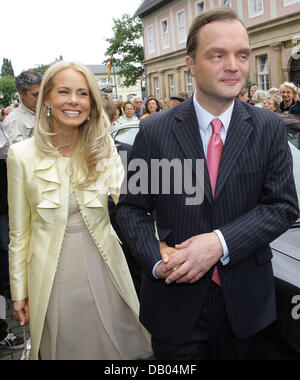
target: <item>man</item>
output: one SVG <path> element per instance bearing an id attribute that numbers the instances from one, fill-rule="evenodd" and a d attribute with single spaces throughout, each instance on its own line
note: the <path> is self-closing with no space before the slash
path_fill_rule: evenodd
<path id="1" fill-rule="evenodd" d="M 143 115 L 143 110 L 144 102 L 142 98 L 140 97 L 136 97 L 134 98 L 135 110 L 135 115 L 139 120 Z"/>
<path id="2" fill-rule="evenodd" d="M 35 111 L 38 98 L 40 85 L 42 80 L 42 77 L 40 73 L 31 71 L 23 71 L 16 79 L 16 87 L 21 101 L 20 105 L 5 118 L 3 124 L 3 128 L 12 143 L 15 143 L 27 139 L 33 135 L 33 131 L 35 119 Z"/>
<path id="3" fill-rule="evenodd" d="M 157 359 L 247 359 L 252 336 L 276 320 L 274 282 L 269 243 L 288 229 L 299 214 L 292 169 L 292 159 L 283 122 L 279 116 L 235 99 L 248 78 L 250 51 L 248 33 L 231 8 L 221 8 L 201 14 L 193 21 L 188 38 L 186 63 L 196 82 L 196 91 L 193 97 L 176 107 L 143 120 L 133 146 L 128 166 L 128 194 L 120 197 L 118 216 L 120 226 L 132 251 L 143 265 L 144 273 L 140 299 L 141 303 L 140 320 L 152 335 L 152 345 Z M 168 195 L 156 184 L 150 180 L 155 177 L 153 159 L 169 161 L 176 160 L 185 165 L 183 179 L 191 166 L 196 191 L 203 183 L 195 162 L 200 159 L 204 160 L 204 202 L 191 202 L 190 191 L 173 191 Z M 148 187 L 137 194 L 130 191 L 137 176 L 133 168 L 139 162 L 148 164 Z M 161 243 L 177 249 L 161 263 L 159 244 L 156 238 L 152 212 L 156 215 L 157 230 Z M 174 173 L 170 173 L 171 190 L 178 178 Z"/>
<path id="4" fill-rule="evenodd" d="M 170 99 L 169 109 L 170 108 L 172 108 L 184 102 L 186 99 L 180 96 L 172 96 Z"/>

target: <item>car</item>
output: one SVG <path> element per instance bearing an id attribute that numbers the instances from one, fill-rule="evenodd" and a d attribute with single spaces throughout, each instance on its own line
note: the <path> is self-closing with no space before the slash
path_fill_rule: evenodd
<path id="1" fill-rule="evenodd" d="M 300 217 L 289 230 L 271 243 L 271 247 L 273 255 L 272 263 L 275 280 L 278 320 L 275 323 L 258 335 L 253 346 L 252 359 L 267 358 L 272 359 L 285 358 L 289 359 L 300 358 Z M 292 154 L 294 166 L 294 176 L 299 201 L 300 199 L 300 118 L 289 115 L 282 115 L 287 130 L 289 143 Z M 112 136 L 119 152 L 126 150 L 129 153 L 135 138 L 139 130 L 139 121 L 135 121 L 118 127 L 112 131 Z"/>

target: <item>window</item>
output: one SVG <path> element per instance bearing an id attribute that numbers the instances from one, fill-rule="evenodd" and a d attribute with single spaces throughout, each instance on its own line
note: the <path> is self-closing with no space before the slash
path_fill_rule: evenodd
<path id="1" fill-rule="evenodd" d="M 187 91 L 190 97 L 193 93 L 193 79 L 191 74 L 189 73 L 191 72 L 185 72 L 186 91 L 186 93 Z"/>
<path id="2" fill-rule="evenodd" d="M 269 88 L 269 74 L 268 61 L 268 57 L 267 55 L 257 56 L 258 74 L 258 85 L 261 90 L 268 90 Z"/>
<path id="3" fill-rule="evenodd" d="M 284 0 L 284 6 L 287 7 L 291 5 L 293 5 L 299 3 L 300 3 L 300 0 Z"/>
<path id="4" fill-rule="evenodd" d="M 149 53 L 153 53 L 155 52 L 155 48 L 154 33 L 153 26 L 151 25 L 147 27 L 148 41 L 148 51 Z"/>
<path id="5" fill-rule="evenodd" d="M 169 80 L 169 89 L 170 97 L 175 96 L 175 87 L 174 74 L 171 74 L 168 76 Z"/>
<path id="6" fill-rule="evenodd" d="M 196 8 L 196 15 L 198 15 L 205 11 L 205 1 L 203 0 L 196 2 L 195 6 Z"/>
<path id="7" fill-rule="evenodd" d="M 157 77 L 158 78 L 154 78 L 154 88 L 156 100 L 157 99 L 159 100 L 161 96 L 160 95 L 160 91 L 159 78 Z"/>
<path id="8" fill-rule="evenodd" d="M 161 21 L 162 39 L 162 45 L 164 49 L 170 47 L 169 39 L 168 26 L 168 21 L 169 20 L 165 19 Z"/>
<path id="9" fill-rule="evenodd" d="M 219 0 L 219 5 L 222 6 L 232 7 L 232 1 L 230 0 Z"/>
<path id="10" fill-rule="evenodd" d="M 264 14 L 264 5 L 263 0 L 248 0 L 248 6 L 249 18 L 254 18 Z"/>
<path id="11" fill-rule="evenodd" d="M 177 13 L 178 36 L 179 43 L 183 43 L 186 42 L 186 28 L 185 15 L 185 11 L 183 10 Z"/>

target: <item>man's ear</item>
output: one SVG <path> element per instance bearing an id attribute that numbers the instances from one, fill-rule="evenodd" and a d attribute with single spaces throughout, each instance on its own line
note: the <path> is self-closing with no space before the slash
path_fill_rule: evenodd
<path id="1" fill-rule="evenodd" d="M 185 61 L 190 73 L 191 73 L 192 76 L 194 76 L 194 61 L 192 57 L 190 56 L 186 56 Z"/>

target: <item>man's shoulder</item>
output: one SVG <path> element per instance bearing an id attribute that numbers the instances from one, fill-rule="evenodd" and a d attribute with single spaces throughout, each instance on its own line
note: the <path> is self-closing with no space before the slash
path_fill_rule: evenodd
<path id="1" fill-rule="evenodd" d="M 140 122 L 141 127 L 146 129 L 150 131 L 159 129 L 164 128 L 164 130 L 172 128 L 177 119 L 181 119 L 186 117 L 188 118 L 194 106 L 189 102 L 185 102 L 165 111 L 161 111 L 147 117 Z"/>

